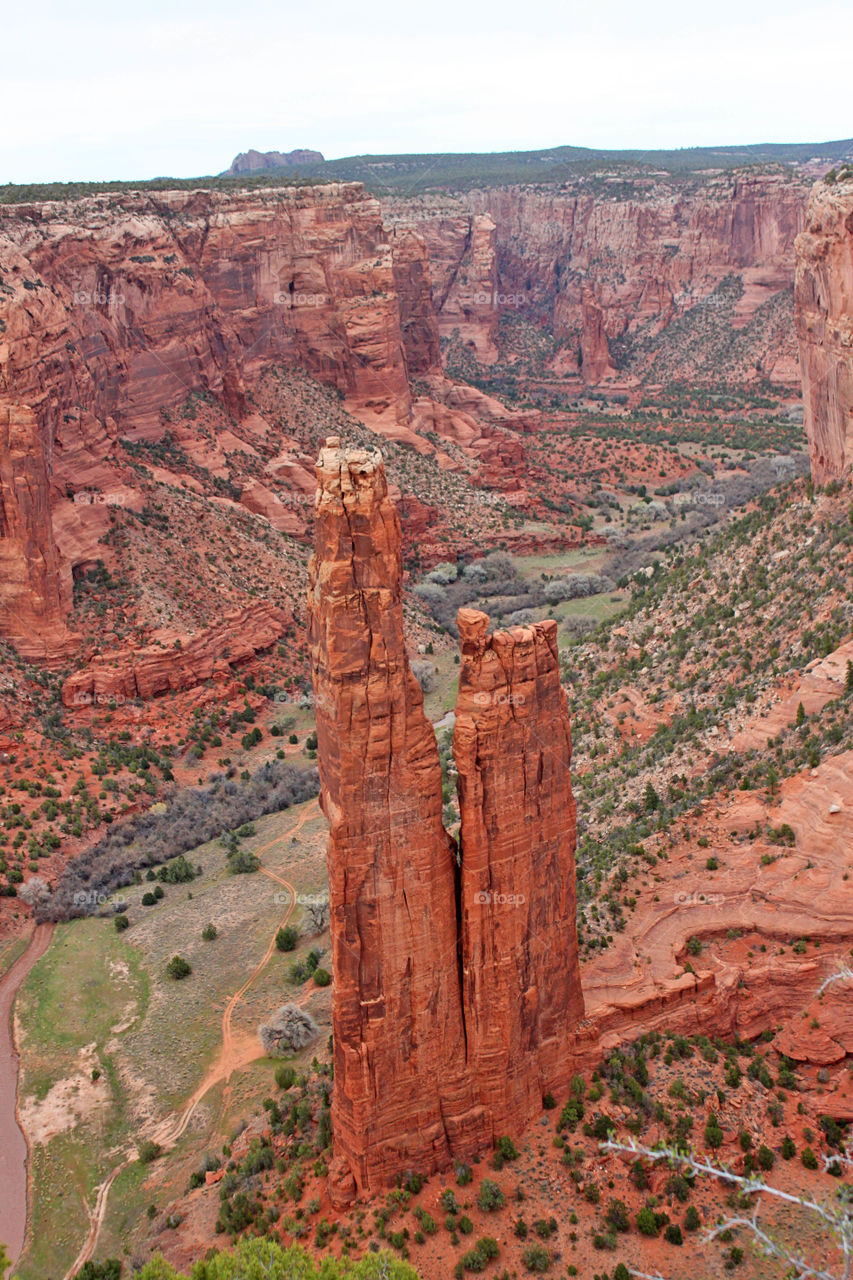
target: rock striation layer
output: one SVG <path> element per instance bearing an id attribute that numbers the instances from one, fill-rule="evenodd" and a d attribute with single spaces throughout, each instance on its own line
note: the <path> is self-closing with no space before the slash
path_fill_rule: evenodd
<path id="1" fill-rule="evenodd" d="M 453 747 L 457 767 L 461 824 L 461 929 L 464 1001 L 469 1063 L 483 1103 L 508 1132 L 515 1132 L 540 1110 L 544 1093 L 566 1094 L 572 1073 L 575 1032 L 585 1014 L 578 960 L 575 875 L 576 811 L 570 783 L 571 739 L 567 697 L 560 683 L 555 621 L 544 621 L 487 635 L 488 616 L 467 607 L 458 613 L 462 658 Z"/>
<path id="2" fill-rule="evenodd" d="M 330 437 L 319 458 L 314 554 L 309 569 L 309 624 L 322 803 L 330 828 L 328 851 L 331 919 L 335 1080 L 332 1108 L 334 1153 L 329 1187 L 336 1204 L 388 1185 L 405 1169 L 432 1171 L 479 1153 L 504 1132 L 517 1131 L 541 1110 L 543 1092 L 567 1086 L 573 1067 L 573 1033 L 583 1016 L 576 940 L 574 869 L 575 813 L 568 775 L 571 747 L 566 698 L 560 686 L 553 622 L 485 638 L 487 618 L 468 609 L 460 617 L 465 662 L 456 733 L 462 815 L 462 872 L 442 822 L 442 777 L 435 737 L 408 661 L 403 633 L 400 524 L 378 452 L 344 449 Z"/>
<path id="3" fill-rule="evenodd" d="M 76 672 L 65 681 L 62 688 L 63 706 L 77 707 L 140 699 L 148 700 L 166 693 L 192 688 L 210 679 L 223 679 L 232 675 L 232 668 L 243 665 L 272 646 L 292 621 L 292 617 L 268 602 L 260 602 L 224 615 L 219 623 L 193 636 L 164 632 L 156 638 L 158 642 L 137 650 L 125 649 L 98 655 L 86 669 Z"/>
<path id="4" fill-rule="evenodd" d="M 431 1171 L 448 1165 L 452 1155 L 474 1154 L 488 1140 L 490 1129 L 467 1073 L 457 946 L 456 867 L 453 846 L 442 826 L 442 778 L 434 733 L 424 713 L 421 689 L 410 669 L 403 636 L 400 522 L 389 494 L 379 453 L 344 449 L 331 437 L 319 458 L 314 555 L 309 570 L 309 624 L 323 809 L 329 822 L 330 922 L 334 973 L 333 1020 L 335 1081 L 332 1106 L 334 1153 L 329 1186 L 336 1201 L 386 1184 L 406 1168 Z"/>
<path id="5" fill-rule="evenodd" d="M 795 311 L 803 387 L 805 429 L 809 442 L 813 478 L 818 484 L 839 477 L 853 464 L 853 180 L 831 186 L 822 181 L 814 187 L 808 207 L 805 228 L 796 241 Z"/>

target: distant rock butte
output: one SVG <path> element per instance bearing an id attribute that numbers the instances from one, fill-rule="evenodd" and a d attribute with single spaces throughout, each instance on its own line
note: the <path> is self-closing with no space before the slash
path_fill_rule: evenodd
<path id="1" fill-rule="evenodd" d="M 489 1148 L 497 1135 L 541 1110 L 542 1090 L 571 1072 L 571 1031 L 584 1012 L 577 972 L 573 881 L 574 815 L 567 772 L 570 752 L 567 715 L 548 625 L 496 643 L 497 650 L 518 647 L 517 690 L 529 696 L 525 730 L 513 731 L 500 710 L 500 742 L 507 752 L 501 797 L 513 810 L 505 841 L 497 838 L 494 812 L 483 802 L 466 755 L 462 842 L 471 841 L 463 845 L 461 884 L 453 844 L 442 827 L 442 777 L 435 736 L 424 714 L 421 690 L 409 667 L 402 626 L 400 525 L 378 452 L 344 449 L 331 437 L 319 458 L 314 556 L 309 569 L 309 623 L 323 808 L 330 826 L 328 854 L 334 975 L 333 1017 L 335 1082 L 332 1105 L 334 1148 L 330 1185 L 336 1204 L 388 1185 L 406 1168 L 431 1171 Z M 473 901 L 485 885 L 502 894 L 511 884 L 526 900 L 520 911 Z M 461 704 L 469 737 L 487 729 L 475 713 L 475 659 L 470 651 L 471 679 Z M 520 888 L 503 859 L 516 857 Z M 553 755 L 544 744 L 552 732 L 558 735 Z M 553 791 L 537 800 L 539 786 Z"/>
<path id="2" fill-rule="evenodd" d="M 284 153 L 275 150 L 263 152 L 250 148 L 247 152 L 237 154 L 226 173 L 230 175 L 254 174 L 301 166 L 312 166 L 324 163 L 324 157 L 321 152 L 309 149 L 297 149 Z"/>
<path id="3" fill-rule="evenodd" d="M 815 185 L 808 206 L 805 228 L 796 241 L 795 313 L 803 384 L 804 423 L 810 449 L 813 480 L 819 484 L 841 476 L 853 465 L 853 181 L 831 186 L 822 181 Z"/>

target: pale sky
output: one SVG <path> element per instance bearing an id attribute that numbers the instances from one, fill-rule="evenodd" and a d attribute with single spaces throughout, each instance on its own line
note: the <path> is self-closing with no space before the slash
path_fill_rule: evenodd
<path id="1" fill-rule="evenodd" d="M 342 0 L 230 0 L 151 0 L 131 6 L 99 0 L 33 0 L 7 7 L 3 22 L 3 74 L 0 83 L 0 182 L 193 176 L 222 171 L 239 150 L 314 147 L 330 158 L 361 153 L 533 149 L 563 144 L 637 148 L 776 141 L 819 141 L 852 136 L 853 4 L 778 0 L 718 0 L 700 6 L 663 0 L 579 3 L 575 0 L 434 0 L 421 4 Z"/>

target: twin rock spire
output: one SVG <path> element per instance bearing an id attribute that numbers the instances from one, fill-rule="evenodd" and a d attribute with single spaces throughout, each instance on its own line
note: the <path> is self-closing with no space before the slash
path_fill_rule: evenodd
<path id="1" fill-rule="evenodd" d="M 401 531 L 379 451 L 344 449 L 331 437 L 319 457 L 315 552 L 309 568 L 309 626 L 323 808 L 330 826 L 328 857 L 331 915 L 334 1063 L 332 1197 L 339 1204 L 387 1186 L 405 1170 L 430 1173 L 488 1149 L 501 1134 L 517 1134 L 541 1109 L 543 1095 L 565 1093 L 575 1066 L 578 1025 L 584 1017 L 575 920 L 575 809 L 570 783 L 571 740 L 567 701 L 559 680 L 555 623 L 544 622 L 487 635 L 488 617 L 470 608 L 459 611 L 462 662 L 453 746 L 459 777 L 461 860 L 442 824 L 442 777 L 435 737 L 423 709 L 422 691 L 409 666 L 403 634 Z"/>

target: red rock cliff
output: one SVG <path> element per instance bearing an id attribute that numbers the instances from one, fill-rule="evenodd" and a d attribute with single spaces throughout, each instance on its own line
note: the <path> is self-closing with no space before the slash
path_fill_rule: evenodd
<path id="1" fill-rule="evenodd" d="M 50 516 L 48 471 L 44 448 L 34 413 L 25 405 L 0 403 L 0 636 L 9 639 L 27 659 L 52 661 L 68 656 L 76 646 L 63 621 L 70 605 L 71 577 L 61 569 Z"/>
<path id="2" fill-rule="evenodd" d="M 490 1128 L 467 1076 L 457 947 L 456 866 L 452 844 L 442 827 L 441 773 L 434 733 L 424 714 L 421 690 L 410 669 L 403 639 L 400 526 L 378 453 L 342 449 L 331 439 L 319 458 L 314 555 L 309 570 L 309 623 L 323 808 L 330 826 L 328 855 L 334 976 L 333 1015 L 335 1081 L 332 1108 L 334 1147 L 331 1186 L 336 1200 L 387 1185 L 402 1169 L 434 1170 L 448 1165 L 452 1154 L 469 1156 L 488 1143 Z"/>
<path id="3" fill-rule="evenodd" d="M 841 476 L 853 463 L 853 181 L 830 186 L 821 180 L 812 191 L 804 230 L 795 243 L 797 255 L 795 303 L 803 387 L 806 432 L 809 440 L 813 479 L 820 483 Z"/>
<path id="4" fill-rule="evenodd" d="M 576 842 L 575 809 L 570 780 L 571 740 L 567 700 L 561 684 L 554 621 L 487 634 L 488 617 L 474 609 L 461 609 L 458 616 L 462 658 L 453 747 L 457 766 L 461 821 L 461 927 L 464 1001 L 469 1063 L 482 1099 L 502 1131 L 515 1132 L 540 1111 L 544 1093 L 566 1093 L 573 1070 L 574 1035 L 584 1015 L 578 956 L 574 851 Z"/>

